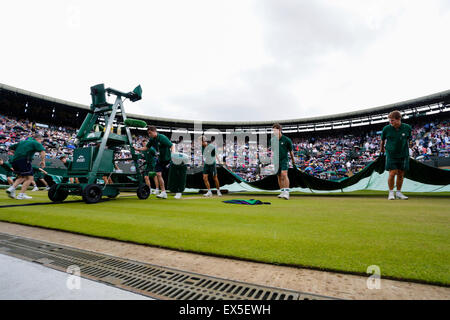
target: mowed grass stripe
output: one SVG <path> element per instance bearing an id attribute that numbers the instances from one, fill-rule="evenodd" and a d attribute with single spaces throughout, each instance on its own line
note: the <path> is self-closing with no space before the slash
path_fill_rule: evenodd
<path id="1" fill-rule="evenodd" d="M 379 265 L 382 276 L 450 285 L 450 197 L 446 194 L 428 196 L 414 195 L 407 201 L 387 201 L 385 193 L 369 193 L 359 192 L 349 195 L 293 196 L 290 201 L 281 200 L 272 195 L 229 195 L 223 198 L 201 199 L 196 198 L 181 200 L 158 200 L 154 198 L 144 201 L 131 197 L 90 205 L 82 203 L 71 203 L 37 207 L 21 207 L 0 209 L 0 220 L 50 228 L 181 250 L 233 257 L 277 264 L 295 265 L 348 272 L 365 273 L 368 266 Z M 270 201 L 272 205 L 252 206 L 224 204 L 222 200 L 236 198 L 248 199 L 261 197 L 265 201 Z M 22 202 L 5 198 L 7 194 L 1 195 L 0 203 Z M 35 194 L 38 201 L 47 201 L 45 192 Z"/>

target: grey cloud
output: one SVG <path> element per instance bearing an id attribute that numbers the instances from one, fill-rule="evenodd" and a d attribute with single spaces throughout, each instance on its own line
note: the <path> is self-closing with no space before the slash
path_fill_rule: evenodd
<path id="1" fill-rule="evenodd" d="M 267 77 L 263 70 L 259 70 L 245 75 L 246 87 L 236 86 L 232 86 L 225 88 L 213 88 L 197 95 L 183 96 L 175 98 L 172 102 L 178 105 L 182 105 L 186 107 L 188 112 L 193 115 L 195 119 L 204 120 L 214 120 L 233 121 L 278 119 L 283 115 L 279 113 L 287 106 L 291 106 L 295 105 L 295 100 L 288 91 L 284 90 L 282 86 L 274 86 L 271 78 Z"/>
<path id="2" fill-rule="evenodd" d="M 349 55 L 356 55 L 367 47 L 380 33 L 369 28 L 368 24 L 360 18 L 334 6 L 327 5 L 322 1 L 265 0 L 257 2 L 256 9 L 263 22 L 264 38 L 265 47 L 274 62 L 257 70 L 249 70 L 239 75 L 241 82 L 245 83 L 245 87 L 231 83 L 226 87 L 219 87 L 211 88 L 205 92 L 175 97 L 171 102 L 189 108 L 198 119 L 213 120 L 275 120 L 302 117 L 320 112 L 317 108 L 313 110 L 300 103 L 288 89 L 290 84 L 299 79 L 306 78 L 320 67 L 317 57 L 337 50 L 342 51 Z"/>
<path id="3" fill-rule="evenodd" d="M 338 7 L 327 5 L 322 1 L 306 1 L 284 0 L 273 1 L 267 0 L 259 2 L 258 10 L 264 18 L 267 37 L 267 46 L 271 53 L 277 58 L 291 59 L 294 65 L 301 63 L 303 58 L 323 53 L 330 50 L 357 50 L 376 37 L 375 33 L 362 18 L 351 14 Z"/>

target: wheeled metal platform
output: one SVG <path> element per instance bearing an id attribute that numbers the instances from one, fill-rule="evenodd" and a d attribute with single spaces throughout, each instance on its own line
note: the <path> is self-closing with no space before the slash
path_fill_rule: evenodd
<path id="1" fill-rule="evenodd" d="M 127 119 L 124 107 L 124 100 L 129 99 L 133 102 L 140 100 L 142 95 L 142 90 L 140 86 L 136 87 L 132 92 L 126 93 L 110 88 L 105 89 L 103 84 L 91 87 L 92 104 L 91 108 L 77 134 L 76 148 L 73 153 L 73 159 L 62 182 L 52 186 L 48 193 L 49 200 L 56 202 L 62 202 L 70 195 L 82 196 L 83 200 L 89 204 L 99 202 L 103 196 L 111 198 L 116 198 L 121 191 L 136 192 L 139 199 L 147 199 L 150 195 L 150 188 L 144 183 L 144 179 L 139 167 L 139 159 L 143 157 L 135 153 L 130 127 L 130 123 L 139 121 Z M 135 173 L 123 175 L 115 172 L 116 162 L 132 161 Z M 128 159 L 116 159 L 115 151 L 122 148 L 128 148 L 132 156 Z M 116 96 L 115 104 L 109 104 L 106 100 L 106 94 Z M 122 127 L 125 131 L 125 135 L 120 134 Z M 146 126 L 145 122 L 140 121 L 141 126 Z M 117 133 L 112 133 L 115 126 Z M 102 130 L 102 124 L 106 126 Z"/>

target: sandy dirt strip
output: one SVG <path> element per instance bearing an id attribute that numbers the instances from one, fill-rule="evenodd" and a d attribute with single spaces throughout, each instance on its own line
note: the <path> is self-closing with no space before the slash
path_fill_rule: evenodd
<path id="1" fill-rule="evenodd" d="M 64 232 L 0 222 L 0 232 L 97 252 L 119 257 L 138 261 L 227 279 L 268 286 L 346 299 L 446 299 L 450 299 L 450 288 L 437 286 L 389 280 L 381 278 L 381 289 L 367 289 L 367 277 L 280 266 L 214 257 L 121 242 L 80 235 Z"/>

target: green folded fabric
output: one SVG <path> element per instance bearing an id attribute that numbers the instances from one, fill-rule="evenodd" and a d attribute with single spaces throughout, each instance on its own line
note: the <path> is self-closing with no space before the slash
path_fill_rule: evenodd
<path id="1" fill-rule="evenodd" d="M 131 127 L 143 128 L 147 127 L 147 123 L 144 121 L 136 119 L 126 119 L 124 123 L 126 126 Z"/>
<path id="2" fill-rule="evenodd" d="M 235 204 L 252 205 L 261 205 L 265 204 L 269 205 L 272 203 L 268 202 L 263 202 L 259 200 L 252 199 L 248 200 L 235 199 L 231 200 L 223 201 L 224 203 Z"/>

